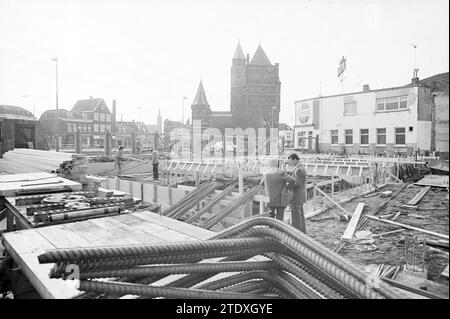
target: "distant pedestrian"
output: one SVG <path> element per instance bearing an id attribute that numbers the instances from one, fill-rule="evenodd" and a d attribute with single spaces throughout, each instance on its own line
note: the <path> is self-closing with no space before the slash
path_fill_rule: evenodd
<path id="1" fill-rule="evenodd" d="M 159 179 L 159 173 L 158 169 L 159 163 L 159 153 L 157 150 L 153 149 L 151 150 L 152 156 L 153 174 L 154 181 Z"/>
<path id="2" fill-rule="evenodd" d="M 304 208 L 303 206 L 306 201 L 306 170 L 303 165 L 300 164 L 300 160 L 297 154 L 293 153 L 288 158 L 290 164 L 294 166 L 294 170 L 292 173 L 292 177 L 296 180 L 292 188 L 293 194 L 292 199 L 290 203 L 292 222 L 292 226 L 293 226 L 306 234 L 306 226 L 304 214 Z"/>
<path id="3" fill-rule="evenodd" d="M 269 198 L 268 206 L 270 210 L 270 216 L 282 221 L 284 220 L 284 211 L 289 202 L 289 196 L 287 187 L 288 183 L 295 183 L 295 179 L 287 174 L 286 172 L 279 169 L 279 160 L 271 160 L 269 166 L 270 164 L 270 170 L 264 174 L 264 181 L 266 194 Z"/>
<path id="4" fill-rule="evenodd" d="M 122 169 L 122 162 L 124 161 L 123 152 L 124 147 L 122 146 L 123 145 L 119 146 L 115 159 L 115 167 L 118 167 L 118 175 L 121 175 Z"/>
<path id="5" fill-rule="evenodd" d="M 142 154 L 141 153 L 142 148 L 141 147 L 141 143 L 139 139 L 137 140 L 136 153 L 138 155 Z"/>

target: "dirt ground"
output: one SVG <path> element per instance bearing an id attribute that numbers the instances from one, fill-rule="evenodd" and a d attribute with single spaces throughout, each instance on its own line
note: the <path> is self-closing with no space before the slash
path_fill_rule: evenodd
<path id="1" fill-rule="evenodd" d="M 431 188 L 417 205 L 417 209 L 401 207 L 418 193 L 423 187 L 412 185 L 402 191 L 377 213 L 377 216 L 400 212 L 402 213 L 394 221 L 443 234 L 449 234 L 449 214 L 448 210 L 449 204 L 447 189 Z M 368 269 L 369 265 L 382 264 L 396 266 L 405 264 L 405 236 L 415 236 L 420 240 L 424 239 L 437 240 L 437 237 L 410 230 L 399 233 L 375 238 L 372 244 L 360 244 L 350 243 L 345 245 L 338 253 L 364 269 Z M 340 243 L 340 237 L 344 234 L 348 221 L 339 221 L 334 217 L 333 212 L 340 213 L 339 209 L 335 207 L 326 212 L 307 221 L 307 234 L 334 251 Z M 442 250 L 427 246 L 425 265 L 428 279 L 448 286 L 448 279 L 439 275 L 448 264 L 448 250 Z M 358 203 L 364 201 L 365 205 L 361 219 L 372 209 L 380 205 L 386 198 L 382 198 L 378 195 L 373 197 L 363 198 L 357 198 L 348 203 L 341 205 L 347 210 L 353 213 Z M 376 221 L 369 220 L 365 227 L 360 230 L 370 230 L 374 235 L 398 229 L 399 227 Z M 401 188 L 401 184 L 391 184 L 384 187 L 381 191 L 390 191 L 394 193 Z M 416 262 L 422 259 L 418 251 L 416 255 Z"/>

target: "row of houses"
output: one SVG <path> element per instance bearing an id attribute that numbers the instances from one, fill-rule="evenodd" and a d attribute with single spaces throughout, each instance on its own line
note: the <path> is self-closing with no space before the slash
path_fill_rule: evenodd
<path id="1" fill-rule="evenodd" d="M 328 96 L 320 96 L 313 98 L 295 101 L 295 124 L 293 129 L 294 149 L 315 152 L 328 152 L 344 154 L 394 154 L 411 155 L 417 152 L 421 154 L 435 152 L 449 155 L 449 73 L 447 72 L 421 80 L 416 77 L 408 84 L 403 86 L 371 90 L 368 85 L 364 85 L 362 91 Z"/>
<path id="2" fill-rule="evenodd" d="M 70 111 L 63 109 L 59 109 L 59 120 L 56 122 L 56 110 L 48 110 L 43 113 L 40 118 L 41 125 L 45 131 L 44 134 L 50 140 L 52 145 L 56 144 L 57 125 L 59 125 L 60 145 L 72 145 L 74 142 L 74 136 L 76 132 L 80 133 L 82 144 L 88 147 L 103 147 L 105 143 L 105 138 L 106 132 L 110 133 L 115 145 L 125 145 L 125 147 L 131 145 L 131 138 L 132 134 L 142 134 L 153 133 L 157 131 L 162 132 L 160 114 L 158 115 L 158 125 L 146 125 L 142 122 L 116 120 L 116 100 L 112 100 L 112 109 L 111 111 L 103 98 L 94 98 L 90 97 L 90 99 L 78 100 Z"/>
<path id="3" fill-rule="evenodd" d="M 32 113 L 18 106 L 0 105 L 0 156 L 10 149 L 21 147 L 35 147 L 41 149 L 48 149 L 55 148 L 57 136 L 59 136 L 59 146 L 64 147 L 73 147 L 76 133 L 79 132 L 82 144 L 86 147 L 104 147 L 107 131 L 111 134 L 113 145 L 123 145 L 131 148 L 133 138 L 144 137 L 148 134 L 162 131 L 161 115 L 159 113 L 156 125 L 147 125 L 142 122 L 116 120 L 116 101 L 113 99 L 111 111 L 103 98 L 95 98 L 91 97 L 88 99 L 78 100 L 71 110 L 61 109 L 57 110 L 53 109 L 45 111 L 38 120 Z"/>

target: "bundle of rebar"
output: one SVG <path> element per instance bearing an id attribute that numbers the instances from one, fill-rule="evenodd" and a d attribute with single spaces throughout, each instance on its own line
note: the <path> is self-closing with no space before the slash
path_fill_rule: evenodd
<path id="1" fill-rule="evenodd" d="M 296 229 L 276 219 L 263 217 L 255 217 L 242 222 L 223 231 L 204 241 L 182 242 L 174 243 L 50 250 L 38 257 L 40 263 L 55 263 L 51 277 L 56 278 L 75 278 L 79 280 L 79 290 L 84 292 L 84 298 L 100 295 L 117 298 L 129 294 L 147 298 L 250 298 L 319 298 L 367 298 L 371 299 L 390 298 L 405 298 L 381 280 L 376 281 L 345 259 Z M 175 280 L 166 276 L 175 274 L 186 275 Z"/>
<path id="2" fill-rule="evenodd" d="M 202 224 L 201 227 L 208 229 L 210 229 L 221 221 L 235 211 L 241 206 L 251 201 L 254 197 L 262 188 L 261 186 L 256 186 L 240 195 L 228 205 L 222 209 L 216 214 Z"/>
<path id="3" fill-rule="evenodd" d="M 168 217 L 172 218 L 177 219 L 183 215 L 191 209 L 196 205 L 203 199 L 208 195 L 214 191 L 220 184 L 214 181 L 212 181 L 205 183 L 196 189 L 189 193 L 179 201 L 170 207 L 165 210 L 162 214 Z"/>
<path id="4" fill-rule="evenodd" d="M 218 194 L 212 199 L 208 202 L 207 202 L 205 206 L 186 220 L 185 222 L 191 224 L 197 220 L 206 213 L 214 206 L 220 202 L 223 199 L 232 193 L 236 186 L 236 183 L 233 183 L 224 190 Z"/>

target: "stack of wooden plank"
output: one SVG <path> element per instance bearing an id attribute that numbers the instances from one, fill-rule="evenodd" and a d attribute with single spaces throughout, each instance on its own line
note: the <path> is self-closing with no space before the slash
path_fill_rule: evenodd
<path id="1" fill-rule="evenodd" d="M 83 154 L 68 153 L 18 148 L 4 153 L 2 161 L 0 159 L 0 172 L 5 173 L 24 173 L 43 172 L 56 173 L 62 177 L 77 181 L 84 182 L 86 178 L 87 167 L 86 160 L 86 156 Z"/>

